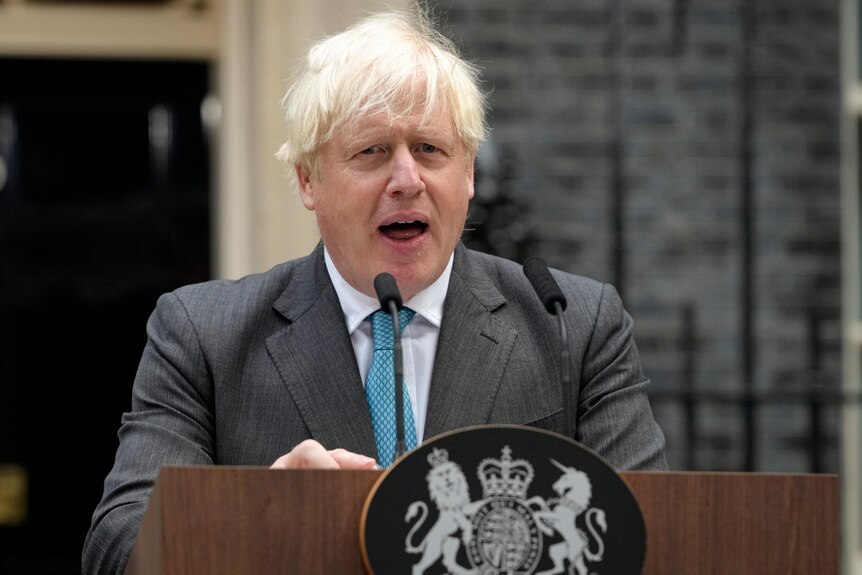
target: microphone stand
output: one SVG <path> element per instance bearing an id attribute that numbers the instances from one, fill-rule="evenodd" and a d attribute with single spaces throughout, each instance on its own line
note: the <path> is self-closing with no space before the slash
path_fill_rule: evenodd
<path id="1" fill-rule="evenodd" d="M 571 387 L 570 360 L 567 331 L 563 314 L 563 307 L 559 301 L 554 301 L 555 314 L 559 323 L 561 347 L 560 353 L 561 369 L 561 381 L 562 403 L 564 419 L 564 435 L 570 438 L 574 438 L 573 433 L 571 419 L 571 395 L 570 391 Z"/>
<path id="2" fill-rule="evenodd" d="M 394 450 L 394 460 L 406 452 L 404 432 L 403 368 L 400 321 L 399 312 L 402 306 L 402 299 L 393 275 L 383 271 L 374 278 L 374 287 L 382 309 L 387 310 L 393 320 L 393 368 L 395 397 L 394 398 L 395 410 L 396 438 Z"/>
<path id="3" fill-rule="evenodd" d="M 563 313 L 566 307 L 566 299 L 559 286 L 545 263 L 539 257 L 531 257 L 524 263 L 523 270 L 529 281 L 547 312 L 557 317 L 560 330 L 560 381 L 563 416 L 563 433 L 568 437 L 573 438 L 571 395 L 570 355 L 567 332 Z"/>
<path id="4" fill-rule="evenodd" d="M 403 390 L 403 363 L 401 337 L 400 320 L 397 303 L 391 298 L 389 301 L 389 312 L 393 320 L 394 346 L 393 344 L 394 364 L 395 404 L 396 438 L 394 456 L 393 461 L 406 452 L 406 448 L 404 434 L 404 413 Z"/>

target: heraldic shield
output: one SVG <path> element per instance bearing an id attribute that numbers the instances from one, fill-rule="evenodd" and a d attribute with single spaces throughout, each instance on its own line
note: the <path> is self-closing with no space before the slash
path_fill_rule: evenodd
<path id="1" fill-rule="evenodd" d="M 582 445 L 556 433 L 520 426 L 475 426 L 437 436 L 401 458 L 383 474 L 370 493 L 363 510 L 360 531 L 363 559 L 367 572 L 379 575 L 399 574 L 426 575 L 625 575 L 641 573 L 646 549 L 645 523 L 636 500 L 624 481 L 606 461 Z"/>

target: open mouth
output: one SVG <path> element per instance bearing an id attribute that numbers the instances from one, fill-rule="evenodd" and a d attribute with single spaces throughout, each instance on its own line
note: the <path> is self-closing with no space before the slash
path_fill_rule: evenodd
<path id="1" fill-rule="evenodd" d="M 400 221 L 385 225 L 380 226 L 379 229 L 384 235 L 391 239 L 400 240 L 408 240 L 419 236 L 425 232 L 429 225 L 417 220 L 411 221 Z"/>

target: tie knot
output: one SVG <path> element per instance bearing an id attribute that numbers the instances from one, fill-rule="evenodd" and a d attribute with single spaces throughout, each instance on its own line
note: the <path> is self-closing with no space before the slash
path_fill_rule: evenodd
<path id="1" fill-rule="evenodd" d="M 372 322 L 372 337 L 374 349 L 392 349 L 394 345 L 394 325 L 391 316 L 385 311 L 381 309 L 372 314 L 371 318 Z M 404 306 L 399 312 L 399 322 L 402 333 L 407 324 L 411 321 L 415 314 L 415 311 Z"/>

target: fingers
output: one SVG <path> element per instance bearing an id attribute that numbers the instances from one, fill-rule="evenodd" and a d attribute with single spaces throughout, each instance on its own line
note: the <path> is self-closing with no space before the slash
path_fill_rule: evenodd
<path id="1" fill-rule="evenodd" d="M 364 455 L 351 452 L 344 449 L 336 449 L 329 451 L 330 456 L 336 461 L 341 469 L 373 469 L 377 468 L 377 462 L 372 458 Z"/>
<path id="2" fill-rule="evenodd" d="M 324 447 L 316 441 L 312 440 L 306 440 L 296 446 L 288 453 L 280 457 L 272 464 L 271 468 L 295 469 L 304 468 L 335 469 L 339 469 L 339 465 Z"/>
<path id="3" fill-rule="evenodd" d="M 373 469 L 377 466 L 375 460 L 369 457 L 342 449 L 328 450 L 315 440 L 305 440 L 288 453 L 280 457 L 271 465 L 271 469 L 299 469 L 304 468 L 327 469 Z"/>

